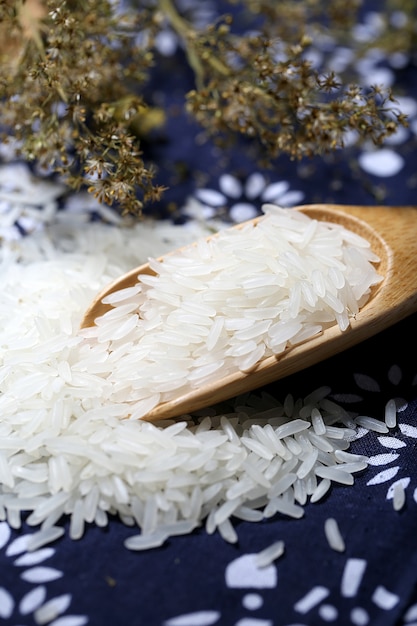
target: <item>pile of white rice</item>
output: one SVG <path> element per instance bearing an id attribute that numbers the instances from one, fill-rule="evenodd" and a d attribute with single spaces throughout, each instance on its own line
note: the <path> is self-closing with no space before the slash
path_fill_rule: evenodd
<path id="1" fill-rule="evenodd" d="M 347 452 L 357 430 L 356 418 L 328 398 L 330 390 L 325 386 L 300 399 L 290 394 L 281 402 L 261 392 L 234 399 L 228 408 L 216 407 L 179 420 L 153 423 L 122 417 L 143 415 L 154 402 L 169 396 L 181 384 L 201 385 L 215 370 L 239 366 L 246 370 L 257 361 L 247 348 L 255 342 L 257 359 L 269 351 L 279 353 L 287 344 L 301 341 L 318 331 L 320 326 L 338 322 L 343 329 L 368 296 L 370 288 L 379 278 L 372 264 L 376 259 L 365 241 L 335 226 L 324 226 L 294 211 L 268 207 L 268 227 L 237 231 L 208 246 L 202 243 L 161 266 L 160 282 L 147 279 L 142 291 L 130 292 L 95 328 L 79 331 L 81 316 L 96 293 L 111 280 L 147 259 L 146 246 L 152 245 L 154 257 L 205 233 L 195 224 L 179 227 L 143 223 L 126 230 L 98 223 L 72 227 L 71 222 L 59 221 L 22 241 L 2 244 L 0 272 L 0 517 L 18 529 L 25 513 L 29 524 L 39 527 L 29 549 L 35 549 L 59 537 L 64 531 L 58 523 L 65 514 L 70 517 L 70 537 L 80 539 L 88 523 L 105 526 L 111 515 L 118 515 L 125 524 L 140 527 L 140 533 L 125 542 L 129 549 L 143 549 L 162 544 L 169 536 L 188 533 L 204 523 L 208 533 L 218 530 L 228 542 L 238 540 L 231 519 L 258 521 L 278 513 L 299 519 L 307 501 L 317 502 L 334 482 L 351 486 L 354 473 L 367 468 L 367 458 Z M 293 329 L 283 337 L 274 324 Z M 286 303 L 272 301 L 286 289 Z M 279 237 L 280 219 L 285 221 L 285 237 Z M 278 282 L 273 290 L 270 276 L 275 272 Z M 215 281 L 208 291 L 203 286 L 208 279 Z M 216 366 L 206 368 L 213 356 Z M 277 254 L 284 260 L 278 268 Z M 248 266 L 256 272 L 248 277 Z"/>
<path id="2" fill-rule="evenodd" d="M 223 230 L 210 240 L 200 238 L 197 243 L 165 257 L 162 261 L 150 260 L 150 266 L 156 275 L 141 274 L 136 285 L 110 294 L 102 301 L 113 306 L 110 310 L 95 320 L 96 324 L 81 333 L 88 340 L 81 348 L 79 354 L 85 369 L 97 375 L 95 383 L 99 397 L 114 405 L 114 416 L 142 418 L 158 404 L 240 370 L 249 371 L 263 358 L 282 354 L 288 346 L 299 344 L 317 335 L 326 327 L 337 323 L 343 332 L 348 328 L 350 316 L 355 315 L 369 297 L 371 288 L 381 280 L 372 263 L 380 260 L 370 249 L 369 242 L 340 225 L 317 221 L 298 211 L 285 209 L 270 204 L 263 207 L 265 215 L 258 222 L 247 222 L 242 227 Z M 93 369 L 87 365 L 94 361 Z"/>

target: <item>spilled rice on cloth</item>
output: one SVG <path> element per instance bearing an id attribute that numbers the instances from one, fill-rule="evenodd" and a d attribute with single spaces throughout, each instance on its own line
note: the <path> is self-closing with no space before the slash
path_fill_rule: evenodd
<path id="1" fill-rule="evenodd" d="M 366 457 L 349 453 L 350 442 L 356 437 L 356 418 L 329 399 L 329 388 L 323 386 L 302 398 L 289 394 L 281 401 L 263 392 L 235 398 L 229 406 L 215 407 L 180 420 L 155 423 L 122 419 L 130 409 L 126 394 L 117 395 L 129 379 L 134 394 L 135 378 L 127 367 L 123 378 L 109 382 L 108 374 L 118 362 L 124 343 L 119 341 L 119 353 L 115 343 L 88 340 L 78 331 L 81 316 L 94 295 L 111 280 L 147 259 L 140 256 L 141 242 L 154 243 L 155 254 L 166 252 L 168 238 L 196 240 L 196 231 L 161 224 L 158 229 L 144 224 L 125 230 L 94 223 L 78 228 L 69 221 L 37 232 L 23 241 L 5 242 L 1 249 L 0 344 L 0 518 L 18 529 L 23 513 L 28 513 L 27 522 L 40 530 L 33 535 L 32 550 L 57 538 L 63 531 L 57 524 L 64 514 L 70 517 L 70 537 L 80 539 L 89 523 L 104 527 L 115 513 L 127 525 L 141 529 L 125 542 L 128 548 L 138 550 L 160 545 L 170 536 L 187 533 L 204 524 L 208 533 L 219 532 L 226 541 L 235 542 L 238 538 L 232 522 L 234 518 L 257 522 L 278 513 L 300 519 L 306 503 L 319 501 L 334 484 L 352 485 L 355 473 L 367 468 Z"/>

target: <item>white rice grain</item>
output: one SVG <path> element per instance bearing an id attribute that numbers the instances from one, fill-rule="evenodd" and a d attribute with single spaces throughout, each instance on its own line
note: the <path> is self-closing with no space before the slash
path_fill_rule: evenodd
<path id="1" fill-rule="evenodd" d="M 354 244 L 341 227 L 314 222 L 299 213 L 268 205 L 259 226 L 223 234 L 209 243 L 184 248 L 183 255 L 172 255 L 166 264 L 155 261 L 153 256 L 206 235 L 193 224 L 178 227 L 146 223 L 127 229 L 84 223 L 81 229 L 62 214 L 58 230 L 0 247 L 0 277 L 3 285 L 0 300 L 0 409 L 2 416 L 0 439 L 0 518 L 19 529 L 22 513 L 28 511 L 27 524 L 38 528 L 32 537 L 31 550 L 42 549 L 62 535 L 61 520 L 69 520 L 69 536 L 76 541 L 84 535 L 85 523 L 105 527 L 114 514 L 127 526 L 138 526 L 140 533 L 125 541 L 127 549 L 144 550 L 161 546 L 169 536 L 189 533 L 205 523 L 207 532 L 218 532 L 228 543 L 238 541 L 233 518 L 256 522 L 277 515 L 300 519 L 308 502 L 316 502 L 329 493 L 333 481 L 351 485 L 354 473 L 364 467 L 365 459 L 347 453 L 353 430 L 358 426 L 343 408 L 328 398 L 331 389 L 322 385 L 303 399 L 289 393 L 282 402 L 266 393 L 244 395 L 223 406 L 175 421 L 150 424 L 141 420 L 157 402 L 174 396 L 178 387 L 185 389 L 231 372 L 254 367 L 263 356 L 283 352 L 291 343 L 305 340 L 325 324 L 346 323 L 345 313 L 366 300 L 370 288 L 378 278 L 369 261 L 369 249 L 361 240 L 358 255 L 347 256 L 356 267 L 346 265 L 344 248 Z M 93 328 L 77 331 L 81 316 L 96 293 L 116 277 L 149 258 L 156 275 L 143 277 L 142 283 L 104 298 L 111 307 Z M 282 544 L 277 542 L 267 559 L 277 558 Z M 320 300 L 323 309 L 313 309 Z"/>
<path id="2" fill-rule="evenodd" d="M 296 519 L 300 519 L 304 514 L 304 509 L 300 506 L 290 502 L 281 497 L 271 498 L 266 506 L 264 512 L 264 516 L 267 518 L 274 516 L 276 513 L 280 513 L 286 516 Z"/>
<path id="3" fill-rule="evenodd" d="M 330 547 L 334 550 L 340 552 L 345 552 L 345 543 L 340 531 L 337 521 L 333 518 L 327 518 L 325 521 L 324 528 L 325 534 Z"/>
<path id="4" fill-rule="evenodd" d="M 257 553 L 254 560 L 256 567 L 261 568 L 267 567 L 273 563 L 277 559 L 281 557 L 284 553 L 285 549 L 284 541 L 280 540 L 275 542 L 263 550 Z"/>
<path id="5" fill-rule="evenodd" d="M 38 550 L 44 546 L 49 544 L 55 541 L 64 535 L 65 531 L 63 527 L 51 526 L 53 527 L 46 528 L 32 534 L 29 541 L 27 546 L 27 550 L 32 552 Z"/>
<path id="6" fill-rule="evenodd" d="M 390 399 L 387 403 L 385 407 L 385 412 L 384 416 L 385 420 L 385 423 L 388 428 L 394 428 L 397 423 L 397 410 L 396 403 L 395 399 Z"/>
<path id="7" fill-rule="evenodd" d="M 321 414 L 319 410 L 315 407 L 314 407 L 311 412 L 311 418 L 314 431 L 317 435 L 324 435 L 326 432 L 326 426 L 324 422 Z"/>
<path id="8" fill-rule="evenodd" d="M 50 623 L 67 610 L 71 603 L 71 594 L 63 594 L 63 595 L 54 597 L 46 602 L 40 607 L 35 610 L 34 615 L 35 623 L 39 625 Z"/>
<path id="9" fill-rule="evenodd" d="M 406 494 L 405 490 L 404 485 L 401 481 L 395 483 L 393 490 L 393 507 L 395 511 L 400 511 L 404 507 L 406 499 Z"/>
<path id="10" fill-rule="evenodd" d="M 165 530 L 155 531 L 155 532 L 151 534 L 143 534 L 132 536 L 128 538 L 124 541 L 124 546 L 128 549 L 133 551 L 137 551 L 146 550 L 154 548 L 159 547 L 164 544 L 168 537 L 168 534 Z"/>
<path id="11" fill-rule="evenodd" d="M 327 478 L 335 482 L 347 485 L 352 485 L 354 481 L 352 474 L 343 470 L 336 466 L 332 466 L 328 467 L 318 465 L 314 470 L 316 475 L 322 478 Z"/>
<path id="12" fill-rule="evenodd" d="M 357 425 L 361 426 L 366 429 L 379 433 L 384 434 L 388 432 L 388 427 L 386 423 L 374 418 L 367 416 L 357 416 L 354 420 Z"/>
<path id="13" fill-rule="evenodd" d="M 238 536 L 236 531 L 229 519 L 226 519 L 218 525 L 218 530 L 221 536 L 226 542 L 234 544 L 238 542 Z"/>

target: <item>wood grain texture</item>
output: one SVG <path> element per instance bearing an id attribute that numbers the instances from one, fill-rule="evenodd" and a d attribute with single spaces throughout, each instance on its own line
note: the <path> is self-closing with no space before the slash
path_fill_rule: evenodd
<path id="1" fill-rule="evenodd" d="M 382 260 L 376 269 L 385 278 L 374 290 L 369 301 L 351 321 L 351 326 L 343 333 L 337 325 L 325 330 L 319 335 L 299 345 L 289 348 L 281 355 L 264 359 L 249 373 L 237 372 L 199 389 L 195 390 L 156 407 L 144 418 L 150 421 L 179 416 L 228 399 L 241 393 L 253 390 L 320 362 L 376 334 L 417 311 L 417 206 L 401 206 L 397 207 L 332 205 L 315 204 L 295 207 L 315 219 L 341 224 L 364 237 L 370 242 L 372 249 Z M 91 326 L 96 318 L 111 307 L 102 304 L 101 299 L 110 292 L 136 284 L 139 273 L 153 273 L 146 264 L 133 270 L 114 282 L 101 292 L 86 313 L 82 322 L 82 327 Z"/>

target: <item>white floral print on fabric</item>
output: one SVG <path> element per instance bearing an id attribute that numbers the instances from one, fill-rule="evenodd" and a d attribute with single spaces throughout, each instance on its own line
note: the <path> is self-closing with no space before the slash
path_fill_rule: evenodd
<path id="1" fill-rule="evenodd" d="M 358 164 L 368 174 L 379 177 L 389 177 L 397 175 L 404 167 L 406 162 L 403 156 L 396 151 L 395 147 L 403 144 L 414 135 L 417 135 L 417 102 L 414 98 L 395 95 L 395 105 L 408 119 L 408 128 L 400 126 L 396 132 L 384 140 L 384 146 L 377 148 L 369 143 L 358 157 Z M 394 70 L 399 68 L 401 63 L 405 66 L 410 60 L 405 54 L 401 60 L 397 54 L 387 58 L 381 51 L 371 48 L 368 52 L 356 65 L 362 85 L 368 87 L 375 84 L 389 89 L 395 81 L 395 74 Z M 368 22 L 358 31 L 362 34 L 371 32 L 373 27 L 377 28 L 378 15 L 369 17 Z M 383 60 L 385 66 L 380 65 Z M 388 60 L 388 68 L 386 65 Z"/>
<path id="2" fill-rule="evenodd" d="M 304 192 L 297 190 L 291 190 L 289 182 L 285 181 L 268 182 L 265 176 L 259 172 L 253 172 L 245 181 L 241 181 L 236 177 L 227 173 L 220 176 L 218 182 L 218 189 L 208 188 L 198 189 L 195 193 L 195 198 L 201 203 L 202 217 L 208 219 L 215 217 L 217 212 L 226 210 L 229 217 L 232 221 L 239 223 L 255 217 L 259 215 L 262 204 L 270 202 L 285 207 L 292 207 L 304 200 Z"/>
<path id="3" fill-rule="evenodd" d="M 417 622 L 417 604 L 414 604 L 409 607 L 404 616 L 404 623 L 403 621 L 404 626 L 416 626 Z"/>
<path id="4" fill-rule="evenodd" d="M 368 11 L 361 22 L 356 23 L 350 33 L 353 44 L 351 48 L 336 45 L 329 53 L 328 41 L 317 38 L 306 56 L 315 68 L 324 72 L 334 72 L 337 76 L 343 73 L 353 63 L 358 76 L 357 82 L 365 89 L 377 85 L 383 88 L 395 88 L 396 72 L 413 62 L 411 55 L 404 52 L 395 52 L 388 55 L 374 44 L 385 28 L 384 20 L 388 17 L 376 11 Z M 391 104 L 406 115 L 409 123 L 407 128 L 400 126 L 394 134 L 386 138 L 382 147 L 376 147 L 370 141 L 362 148 L 358 158 L 358 164 L 368 174 L 381 178 L 395 176 L 404 168 L 406 161 L 395 149 L 417 134 L 417 99 L 395 93 L 395 102 Z M 389 27 L 395 34 L 395 29 L 403 27 L 408 18 L 405 12 L 394 11 L 389 15 L 390 23 Z M 366 45 L 367 51 L 354 62 L 354 41 L 360 46 Z M 356 132 L 352 131 L 346 134 L 345 146 L 355 144 L 359 138 Z"/>
<path id="5" fill-rule="evenodd" d="M 321 586 L 315 586 L 297 602 L 294 607 L 295 611 L 303 615 L 308 615 L 314 610 L 316 610 L 323 622 L 337 622 L 339 615 L 337 608 L 328 602 L 331 591 L 327 587 Z M 344 598 L 352 598 L 353 604 L 367 569 L 367 561 L 360 558 L 348 558 L 343 569 L 340 585 L 340 595 Z M 389 611 L 395 607 L 398 603 L 400 598 L 382 585 L 378 585 L 372 592 L 371 599 L 372 604 L 382 610 Z M 358 606 L 354 606 L 350 609 L 349 618 L 350 623 L 355 626 L 365 626 L 370 623 L 370 617 L 367 611 L 362 607 Z"/>
<path id="6" fill-rule="evenodd" d="M 386 434 L 375 435 L 381 451 L 367 458 L 370 467 L 378 468 L 371 476 L 366 484 L 370 487 L 387 483 L 386 500 L 393 500 L 397 491 L 401 491 L 406 499 L 406 491 L 411 482 L 411 476 L 399 476 L 402 467 L 406 467 L 406 463 L 401 463 L 401 455 L 408 453 L 408 446 L 414 446 L 417 436 L 417 427 L 407 423 L 401 417 L 408 405 L 407 401 L 403 397 L 396 396 L 387 402 L 395 402 L 398 421 L 396 435 Z M 371 394 L 381 394 L 381 386 L 379 382 L 366 374 L 356 373 L 354 379 L 359 389 Z M 402 380 L 402 370 L 397 364 L 393 364 L 388 370 L 387 379 L 394 392 Z M 336 394 L 335 399 L 347 402 L 357 402 L 363 399 L 361 395 L 353 394 Z M 417 503 L 417 486 L 414 486 L 412 499 Z M 360 428 L 358 438 L 368 433 L 367 429 Z M 417 377 L 412 383 L 417 384 Z"/>
<path id="7" fill-rule="evenodd" d="M 317 624 L 337 623 L 341 616 L 339 612 L 340 598 L 351 600 L 351 607 L 348 613 L 343 615 L 344 623 L 354 626 L 371 626 L 374 611 L 388 612 L 396 608 L 401 598 L 382 583 L 370 589 L 370 596 L 365 608 L 356 601 L 369 565 L 365 558 L 347 557 L 343 564 L 338 585 L 336 589 L 314 583 L 310 589 L 295 600 L 293 606 L 295 617 L 290 626 L 308 626 L 312 619 Z M 381 447 L 381 452 L 369 458 L 370 471 L 374 467 L 378 467 L 377 473 L 371 476 L 367 484 L 369 487 L 386 482 L 388 486 L 385 498 L 392 499 L 398 484 L 404 492 L 412 480 L 408 476 L 397 478 L 402 466 L 400 456 L 410 443 L 409 439 L 417 439 L 417 427 L 407 423 L 400 417 L 408 405 L 407 401 L 396 394 L 403 379 L 403 372 L 397 364 L 393 364 L 388 370 L 387 379 L 382 386 L 375 378 L 363 373 L 353 374 L 359 393 L 334 394 L 334 398 L 347 404 L 361 402 L 367 394 L 371 395 L 394 392 L 389 402 L 395 401 L 398 423 L 394 435 L 387 427 L 387 434 L 372 433 L 365 428 L 359 428 L 359 437 L 372 434 Z M 247 615 L 229 626 L 274 626 L 273 616 L 269 619 L 255 617 L 254 612 L 264 605 L 262 591 L 273 588 L 279 588 L 278 566 L 272 564 L 265 568 L 256 567 L 256 554 L 244 554 L 227 565 L 225 572 L 225 584 L 228 589 L 242 589 L 241 604 Z M 207 609 L 175 616 L 163 622 L 162 626 L 208 626 L 221 623 L 222 617 L 220 610 Z M 404 626 L 417 626 L 417 604 L 409 609 L 405 617 Z M 417 503 L 417 487 L 412 495 Z M 412 383 L 417 385 L 417 375 Z"/>
<path id="8" fill-rule="evenodd" d="M 12 559 L 12 564 L 20 569 L 19 575 L 21 579 L 33 585 L 32 589 L 21 597 L 16 598 L 12 590 L 0 585 L 0 619 L 15 619 L 20 623 L 27 617 L 31 617 L 35 624 L 53 626 L 84 626 L 89 621 L 87 616 L 81 615 L 66 614 L 72 600 L 72 594 L 51 595 L 51 583 L 63 577 L 62 571 L 44 564 L 46 560 L 54 555 L 55 549 L 51 547 L 30 550 L 34 535 L 26 534 L 13 539 L 11 529 L 7 522 L 0 522 L 0 551 L 4 551 L 5 556 Z"/>
<path id="9" fill-rule="evenodd" d="M 343 564 L 338 589 L 331 589 L 322 585 L 315 585 L 295 601 L 293 607 L 297 626 L 307 626 L 313 618 L 315 623 L 337 623 L 340 616 L 337 607 L 339 596 L 352 602 L 348 615 L 343 615 L 344 623 L 349 623 L 353 626 L 367 626 L 371 624 L 371 616 L 367 610 L 357 604 L 356 598 L 367 571 L 368 564 L 365 559 L 350 557 Z M 264 568 L 256 567 L 256 554 L 244 554 L 231 562 L 226 566 L 225 577 L 226 587 L 230 589 L 242 589 L 242 607 L 247 611 L 247 615 L 229 626 L 273 626 L 275 620 L 256 617 L 253 612 L 263 606 L 262 590 L 279 587 L 278 570 L 274 563 Z M 163 626 L 208 626 L 221 623 L 221 612 L 214 610 L 202 610 L 176 616 L 163 622 Z M 384 585 L 380 584 L 371 589 L 370 606 L 377 611 L 390 611 L 398 605 L 400 597 L 388 589 Z M 298 620 L 309 620 L 304 623 Z"/>
<path id="10" fill-rule="evenodd" d="M 407 446 L 414 445 L 417 438 L 417 428 L 404 422 L 399 421 L 398 428 L 400 432 L 396 437 L 382 436 L 378 436 L 377 439 L 384 451 L 378 454 L 369 457 L 368 462 L 370 466 L 384 466 L 385 468 L 376 473 L 367 483 L 368 487 L 385 483 L 390 483 L 386 495 L 386 499 L 392 500 L 397 489 L 404 491 L 408 488 L 411 482 L 411 477 L 407 476 L 403 476 L 392 482 L 398 475 L 402 466 L 405 466 L 401 462 L 401 453 L 406 451 Z M 417 487 L 415 487 L 413 493 L 413 499 L 417 503 Z"/>
<path id="11" fill-rule="evenodd" d="M 395 81 L 395 71 L 406 67 L 412 60 L 412 50 L 408 53 L 404 51 L 387 54 L 379 47 L 374 43 L 381 36 L 386 28 L 385 19 L 389 18 L 389 27 L 394 34 L 396 29 L 405 27 L 407 22 L 410 18 L 404 11 L 394 11 L 389 14 L 385 14 L 377 11 L 368 11 L 364 16 L 362 21 L 355 24 L 351 32 L 352 40 L 357 42 L 361 45 L 365 44 L 368 48 L 364 55 L 356 62 L 356 67 L 361 77 L 361 81 L 364 86 L 378 85 L 392 86 Z"/>
<path id="12" fill-rule="evenodd" d="M 380 177 L 394 176 L 402 170 L 405 164 L 404 158 L 391 149 L 387 148 L 381 148 L 379 149 L 371 149 L 359 155 L 358 162 L 362 169 L 369 174 Z"/>

